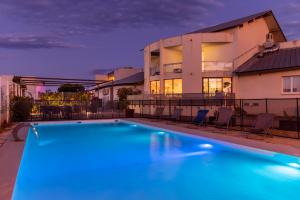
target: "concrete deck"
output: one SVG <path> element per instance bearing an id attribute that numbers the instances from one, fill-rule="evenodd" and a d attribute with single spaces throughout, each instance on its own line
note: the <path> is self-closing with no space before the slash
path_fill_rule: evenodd
<path id="1" fill-rule="evenodd" d="M 233 143 L 276 152 L 288 154 L 300 157 L 300 140 L 277 137 L 267 137 L 258 135 L 248 134 L 248 139 L 246 133 L 241 131 L 228 130 L 224 129 L 219 129 L 212 127 L 201 127 L 184 123 L 174 123 L 161 120 L 138 119 L 130 119 L 127 121 L 141 123 L 161 128 L 186 133 Z M 0 200 L 6 200 L 11 199 L 13 189 L 18 170 L 24 147 L 24 142 L 14 142 L 12 138 L 9 130 L 8 130 L 0 134 Z M 22 129 L 21 137 L 24 139 L 26 136 L 26 129 Z M 85 122 L 93 121 L 96 122 L 102 120 L 90 120 Z M 56 122 L 47 122 L 51 124 Z"/>
<path id="2" fill-rule="evenodd" d="M 11 199 L 11 197 L 17 174 L 23 151 L 25 142 L 14 142 L 12 137 L 11 136 L 10 131 L 12 130 L 8 130 L 2 133 L 1 132 L 0 143 L 0 199 L 3 200 L 7 200 Z M 22 138 L 25 138 L 26 132 L 26 130 L 22 129 L 20 134 Z"/>

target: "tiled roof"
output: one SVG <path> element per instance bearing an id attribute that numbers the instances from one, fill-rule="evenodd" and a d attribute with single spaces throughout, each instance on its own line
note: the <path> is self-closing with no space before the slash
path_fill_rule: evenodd
<path id="1" fill-rule="evenodd" d="M 296 48 L 282 49 L 280 49 L 277 51 L 271 53 L 267 53 L 262 56 L 257 55 L 248 60 L 247 62 L 243 64 L 236 70 L 235 69 L 235 73 L 239 74 L 250 73 L 255 73 L 268 72 L 284 70 L 289 70 L 295 68 L 300 68 L 300 47 Z"/>
<path id="2" fill-rule="evenodd" d="M 248 22 L 252 20 L 257 18 L 266 16 L 270 15 L 274 16 L 272 10 L 269 10 L 261 12 L 255 14 L 244 17 L 227 22 L 220 24 L 214 26 L 208 27 L 201 29 L 188 33 L 188 34 L 195 33 L 206 33 L 217 32 L 229 29 L 242 25 L 246 22 Z M 284 38 L 286 38 L 281 30 L 279 24 L 278 26 L 279 28 L 282 33 Z M 275 17 L 274 18 L 275 20 L 277 24 L 278 24 Z"/>
<path id="3" fill-rule="evenodd" d="M 111 82 L 105 83 L 98 86 L 97 89 L 100 89 L 113 86 L 128 85 L 136 84 L 140 84 L 144 82 L 144 72 L 139 72 L 123 79 L 118 80 Z"/>

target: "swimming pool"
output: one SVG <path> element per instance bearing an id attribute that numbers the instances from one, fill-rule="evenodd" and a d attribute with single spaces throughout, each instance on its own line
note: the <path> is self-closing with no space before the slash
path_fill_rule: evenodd
<path id="1" fill-rule="evenodd" d="M 195 199 L 216 200 L 225 199 L 236 200 L 265 199 L 269 200 L 294 199 L 299 199 L 300 177 L 300 158 L 277 153 L 252 149 L 220 142 L 214 140 L 182 134 L 143 125 L 122 121 L 105 121 L 100 123 L 82 123 L 40 124 L 29 130 L 23 155 L 13 193 L 13 199 L 17 200 L 24 199 L 70 199 L 141 200 L 160 199 L 189 200 Z"/>

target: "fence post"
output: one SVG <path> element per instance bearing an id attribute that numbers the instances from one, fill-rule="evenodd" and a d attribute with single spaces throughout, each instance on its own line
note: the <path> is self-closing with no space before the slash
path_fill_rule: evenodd
<path id="1" fill-rule="evenodd" d="M 297 117 L 297 131 L 298 139 L 300 139 L 299 130 L 300 126 L 299 128 L 299 101 L 298 100 L 300 99 L 296 98 L 297 112 L 296 111 Z"/>
<path id="2" fill-rule="evenodd" d="M 191 123 L 193 120 L 193 102 L 191 98 L 190 102 L 191 110 L 190 110 L 191 112 L 190 115 L 191 113 L 190 117 Z"/>
<path id="3" fill-rule="evenodd" d="M 169 103 L 168 107 L 169 105 L 169 118 L 171 118 L 171 100 L 170 98 L 168 103 Z"/>
<path id="4" fill-rule="evenodd" d="M 268 113 L 268 99 L 266 97 L 265 102 L 265 110 L 266 108 L 265 112 Z"/>
<path id="5" fill-rule="evenodd" d="M 243 106 L 243 101 L 244 100 L 240 99 L 240 110 L 241 108 L 240 115 L 240 119 L 241 127 L 243 128 L 244 127 L 243 120 L 243 113 L 244 115 L 243 109 L 244 111 Z"/>

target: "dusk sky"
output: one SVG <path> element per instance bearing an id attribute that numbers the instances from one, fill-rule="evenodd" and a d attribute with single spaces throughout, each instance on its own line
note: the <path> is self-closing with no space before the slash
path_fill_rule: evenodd
<path id="1" fill-rule="evenodd" d="M 93 78 L 93 70 L 103 70 L 123 66 L 143 66 L 143 54 L 140 50 L 149 43 L 159 39 L 185 33 L 205 27 L 265 10 L 272 9 L 288 39 L 300 39 L 300 1 L 292 0 L 253 0 L 249 1 L 239 0 L 139 0 L 0 0 L 0 74 L 31 75 L 53 77 L 84 78 Z"/>

